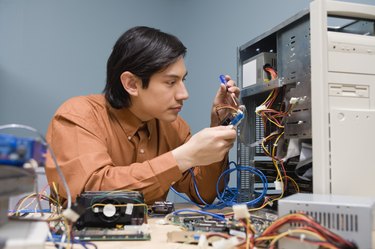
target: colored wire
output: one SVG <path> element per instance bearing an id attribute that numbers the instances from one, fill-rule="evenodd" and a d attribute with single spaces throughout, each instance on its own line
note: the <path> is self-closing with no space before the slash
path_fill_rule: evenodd
<path id="1" fill-rule="evenodd" d="M 225 221 L 226 220 L 225 217 L 218 214 L 201 210 L 189 209 L 181 209 L 176 211 L 175 211 L 170 214 L 169 213 L 169 218 L 172 215 L 179 215 L 181 213 L 197 213 L 210 216 L 221 221 Z"/>
<path id="2" fill-rule="evenodd" d="M 174 192 L 180 197 L 192 204 L 198 207 L 203 210 L 216 209 L 221 209 L 225 207 L 230 207 L 236 204 L 240 204 L 235 200 L 239 200 L 238 195 L 239 194 L 237 189 L 229 188 L 227 179 L 228 179 L 230 174 L 236 171 L 244 171 L 249 172 L 259 177 L 263 184 L 263 189 L 260 195 L 254 199 L 243 203 L 249 206 L 252 206 L 257 204 L 265 198 L 267 191 L 268 187 L 268 183 L 267 178 L 260 170 L 254 167 L 250 166 L 239 166 L 233 161 L 228 164 L 233 166 L 234 164 L 235 168 L 230 168 L 226 170 L 220 175 L 216 184 L 216 189 L 218 202 L 211 204 L 207 204 L 200 195 L 196 180 L 193 171 L 190 171 L 193 180 L 194 188 L 199 199 L 204 205 L 198 204 L 192 201 L 187 197 L 183 195 L 177 191 L 172 187 L 169 188 Z M 224 188 L 221 193 L 219 189 L 220 182 L 223 178 L 224 182 Z M 231 195 L 227 200 L 225 194 L 228 193 Z"/>
<path id="3" fill-rule="evenodd" d="M 0 130 L 5 129 L 13 128 L 24 129 L 33 132 L 39 136 L 42 140 L 44 144 L 47 148 L 50 153 L 52 159 L 54 163 L 59 176 L 62 182 L 67 195 L 67 209 L 71 209 L 71 195 L 69 187 L 64 176 L 58 163 L 55 155 L 52 149 L 44 136 L 36 129 L 32 127 L 24 125 L 18 124 L 5 124 L 7 125 L 2 125 L 0 126 Z"/>

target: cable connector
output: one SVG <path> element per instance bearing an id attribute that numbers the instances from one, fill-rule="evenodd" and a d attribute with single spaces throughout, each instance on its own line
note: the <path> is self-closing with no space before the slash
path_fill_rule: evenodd
<path id="1" fill-rule="evenodd" d="M 228 239 L 222 239 L 212 242 L 212 247 L 215 249 L 234 249 L 240 242 L 236 237 L 232 237 Z"/>
<path id="2" fill-rule="evenodd" d="M 290 101 L 288 102 L 292 105 L 293 105 L 299 102 L 300 98 L 298 97 L 291 97 Z"/>
<path id="3" fill-rule="evenodd" d="M 65 209 L 62 213 L 63 216 L 70 221 L 74 223 L 75 222 L 79 219 L 79 218 L 86 210 L 84 207 L 76 203 L 74 203 L 71 208 Z"/>
<path id="4" fill-rule="evenodd" d="M 207 238 L 205 234 L 201 234 L 199 238 L 198 244 L 198 248 L 201 249 L 207 249 L 209 248 L 209 244 Z"/>
<path id="5" fill-rule="evenodd" d="M 239 125 L 241 121 L 244 117 L 244 113 L 240 110 L 237 110 L 237 112 L 234 118 L 230 121 L 229 125 L 233 125 L 235 127 Z"/>
<path id="6" fill-rule="evenodd" d="M 278 190 L 282 190 L 282 185 L 283 185 L 281 181 L 274 181 L 275 189 Z"/>
<path id="7" fill-rule="evenodd" d="M 234 219 L 236 219 L 237 220 L 246 218 L 246 219 L 250 217 L 250 212 L 249 214 L 248 208 L 246 204 L 237 204 L 232 206 L 234 213 Z"/>
<path id="8" fill-rule="evenodd" d="M 300 234 L 300 242 L 305 242 L 306 235 L 304 234 Z"/>
<path id="9" fill-rule="evenodd" d="M 256 106 L 255 113 L 259 113 L 257 112 L 265 110 L 267 109 L 267 106 L 263 105 L 261 105 L 257 107 Z"/>

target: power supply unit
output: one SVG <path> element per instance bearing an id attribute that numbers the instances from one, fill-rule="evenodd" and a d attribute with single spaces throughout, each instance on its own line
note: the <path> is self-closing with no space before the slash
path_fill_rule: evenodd
<path id="1" fill-rule="evenodd" d="M 280 217 L 288 214 L 297 213 L 304 213 L 314 218 L 318 223 L 344 238 L 357 244 L 358 248 L 369 249 L 375 249 L 375 199 L 371 198 L 354 196 L 328 195 L 314 194 L 308 194 L 298 193 L 279 200 L 278 213 Z M 286 249 L 302 248 L 302 242 L 286 239 L 282 239 L 279 244 L 280 249 Z M 318 247 L 304 243 L 303 246 L 305 249 L 318 248 Z"/>

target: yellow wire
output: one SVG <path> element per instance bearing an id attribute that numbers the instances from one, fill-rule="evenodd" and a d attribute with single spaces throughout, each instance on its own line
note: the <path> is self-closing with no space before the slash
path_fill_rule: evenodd
<path id="1" fill-rule="evenodd" d="M 137 203 L 133 204 L 110 204 L 116 207 L 127 207 L 128 205 L 131 206 L 143 206 L 144 208 L 144 212 L 147 219 L 148 217 L 148 211 L 147 213 L 148 208 L 147 204 L 142 203 L 138 204 Z M 97 206 L 105 206 L 109 204 L 99 203 L 97 203 L 91 206 L 91 208 L 93 208 Z"/>
<path id="2" fill-rule="evenodd" d="M 270 204 L 274 201 L 268 201 L 264 203 L 263 204 L 263 205 L 259 207 L 255 208 L 248 209 L 249 212 L 255 211 L 259 210 L 263 208 L 269 204 Z"/>
<path id="3" fill-rule="evenodd" d="M 57 206 L 60 207 L 61 206 L 60 202 L 59 193 L 55 182 L 52 182 L 52 186 L 56 194 L 57 202 Z"/>
<path id="4" fill-rule="evenodd" d="M 15 214 L 18 215 L 19 215 L 19 213 L 21 209 L 21 208 L 26 200 L 33 196 L 35 193 L 30 193 L 32 194 L 27 195 L 21 202 L 18 206 L 16 211 Z"/>
<path id="5" fill-rule="evenodd" d="M 290 180 L 291 182 L 292 180 L 292 183 L 296 186 L 297 190 L 297 193 L 301 192 L 300 191 L 299 185 L 297 183 L 292 177 L 288 176 L 285 177 Z"/>
<path id="6" fill-rule="evenodd" d="M 130 206 L 143 206 L 147 208 L 147 205 L 143 203 L 138 204 L 136 203 L 134 204 L 110 204 L 116 207 L 125 207 L 129 205 Z M 105 206 L 109 204 L 101 203 L 95 203 L 97 204 L 93 204 L 91 207 L 93 208 L 97 206 Z"/>
<path id="7" fill-rule="evenodd" d="M 318 234 L 307 230 L 301 229 L 292 229 L 294 230 L 289 230 L 278 235 L 271 241 L 270 245 L 274 245 L 277 241 L 286 236 L 291 235 L 294 233 L 307 234 L 308 234 L 319 239 L 321 239 L 319 240 L 325 242 L 327 241 L 323 237 Z M 335 247 L 329 247 L 332 248 L 337 248 Z"/>
<path id="8" fill-rule="evenodd" d="M 273 89 L 266 99 L 261 105 L 263 105 L 271 98 L 274 93 L 275 89 Z"/>
<path id="9" fill-rule="evenodd" d="M 67 249 L 71 248 L 72 243 L 71 242 L 71 233 L 68 220 L 65 218 L 63 218 L 63 222 L 65 226 L 66 230 L 65 233 L 66 231 L 67 237 L 67 247 L 66 247 Z"/>
<path id="10" fill-rule="evenodd" d="M 284 133 L 283 131 L 276 139 L 273 145 L 272 150 L 272 160 L 274 164 L 277 171 L 278 175 L 276 179 L 277 180 L 282 180 L 282 178 L 281 173 L 277 164 L 277 160 L 275 159 L 276 151 L 277 146 L 278 142 Z"/>
<path id="11" fill-rule="evenodd" d="M 284 128 L 284 126 L 277 123 L 268 117 L 266 115 L 267 120 L 272 123 L 279 128 Z M 259 110 L 255 112 L 257 115 L 262 117 L 261 113 L 265 111 L 273 110 L 271 109 L 267 109 L 269 108 L 265 109 Z"/>
<path id="12" fill-rule="evenodd" d="M 250 233 L 247 233 L 246 244 L 246 248 L 250 248 Z M 250 222 L 249 218 L 246 218 L 246 223 L 247 229 L 251 230 L 250 229 Z"/>

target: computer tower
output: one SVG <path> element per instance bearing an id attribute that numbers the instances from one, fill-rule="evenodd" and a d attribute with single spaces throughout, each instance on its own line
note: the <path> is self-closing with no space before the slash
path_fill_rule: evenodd
<path id="1" fill-rule="evenodd" d="M 243 166 L 253 166 L 265 172 L 269 183 L 281 183 L 285 191 L 282 196 L 286 196 L 297 192 L 362 196 L 375 196 L 375 187 L 372 179 L 375 174 L 375 164 L 372 159 L 372 142 L 375 138 L 375 40 L 375 6 L 328 0 L 316 0 L 311 2 L 310 8 L 300 12 L 268 31 L 244 44 L 238 48 L 238 69 L 237 76 L 241 91 L 241 102 L 246 106 L 247 112 L 245 123 L 238 128 L 237 150 L 237 164 Z M 255 197 L 257 193 L 256 185 L 259 181 L 252 173 L 239 171 L 238 179 L 239 201 L 246 201 Z M 259 74 L 260 63 L 265 63 L 263 67 L 270 66 L 275 73 L 272 77 L 265 77 Z"/>

